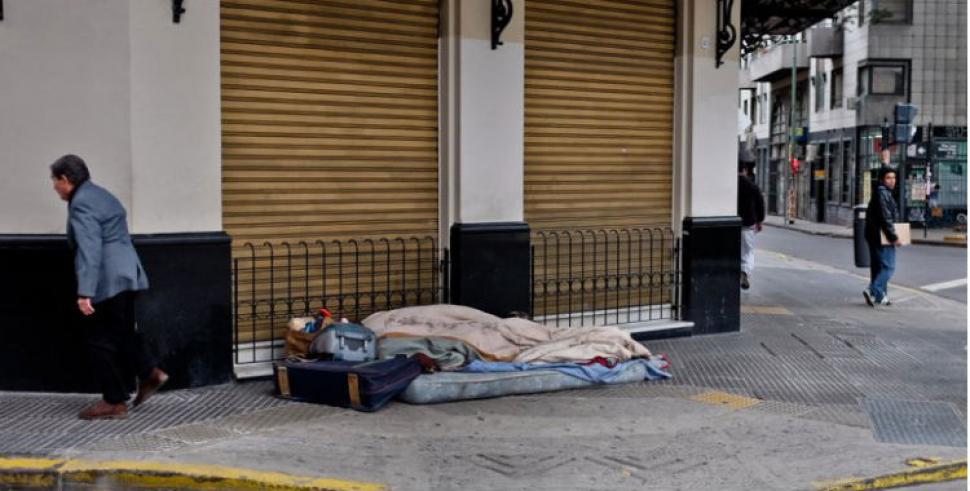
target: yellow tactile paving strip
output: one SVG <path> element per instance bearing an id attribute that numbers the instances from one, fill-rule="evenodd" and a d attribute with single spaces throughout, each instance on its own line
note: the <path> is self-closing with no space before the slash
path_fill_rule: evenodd
<path id="1" fill-rule="evenodd" d="M 794 315 L 791 311 L 784 307 L 778 306 L 763 306 L 741 305 L 741 314 L 751 314 L 774 315 Z"/>
<path id="2" fill-rule="evenodd" d="M 744 409 L 758 404 L 762 401 L 758 399 L 737 395 L 719 391 L 711 391 L 689 397 L 692 400 L 722 406 L 726 406 L 735 409 Z"/>

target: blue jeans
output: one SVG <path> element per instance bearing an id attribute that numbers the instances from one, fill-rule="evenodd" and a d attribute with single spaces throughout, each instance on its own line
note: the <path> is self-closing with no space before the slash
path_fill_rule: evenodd
<path id="1" fill-rule="evenodd" d="M 896 250 L 895 246 L 874 245 L 870 243 L 869 246 L 870 258 L 871 280 L 869 288 L 876 302 L 881 302 L 887 294 L 888 284 L 895 270 L 895 254 Z"/>

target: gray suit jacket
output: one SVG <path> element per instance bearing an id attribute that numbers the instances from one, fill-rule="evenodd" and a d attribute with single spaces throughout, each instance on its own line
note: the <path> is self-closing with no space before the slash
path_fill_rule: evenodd
<path id="1" fill-rule="evenodd" d="M 108 299 L 124 291 L 146 290 L 149 286 L 147 277 L 131 241 L 126 224 L 126 212 L 118 199 L 109 192 L 87 180 L 76 188 L 69 204 L 67 231 L 69 244 L 75 251 L 75 266 L 79 297 L 91 297 L 93 304 Z"/>

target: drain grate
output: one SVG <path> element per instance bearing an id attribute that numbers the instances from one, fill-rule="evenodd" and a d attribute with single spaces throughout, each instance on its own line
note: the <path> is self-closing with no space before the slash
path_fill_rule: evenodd
<path id="1" fill-rule="evenodd" d="M 871 398 L 864 398 L 862 405 L 871 420 L 876 438 L 880 441 L 893 443 L 939 445 L 962 447 L 967 446 L 966 425 L 955 407 L 951 403 L 940 402 Z"/>
<path id="2" fill-rule="evenodd" d="M 114 437 L 104 438 L 79 447 L 83 449 L 95 451 L 105 451 L 122 452 L 127 451 L 150 452 L 165 451 L 177 449 L 186 446 L 186 443 L 156 435 L 148 434 L 134 434 Z"/>

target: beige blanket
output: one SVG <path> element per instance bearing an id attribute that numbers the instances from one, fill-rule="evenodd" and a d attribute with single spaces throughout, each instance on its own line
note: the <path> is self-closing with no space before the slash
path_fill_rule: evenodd
<path id="1" fill-rule="evenodd" d="M 376 313 L 364 319 L 363 324 L 375 332 L 379 337 L 392 336 L 435 336 L 459 340 L 473 347 L 487 360 L 525 362 L 576 362 L 587 361 L 598 356 L 623 360 L 638 357 L 650 357 L 650 352 L 644 346 L 633 340 L 628 333 L 614 327 L 599 327 L 564 329 L 552 328 L 526 319 L 514 318 L 503 319 L 469 307 L 450 305 L 417 306 Z"/>

